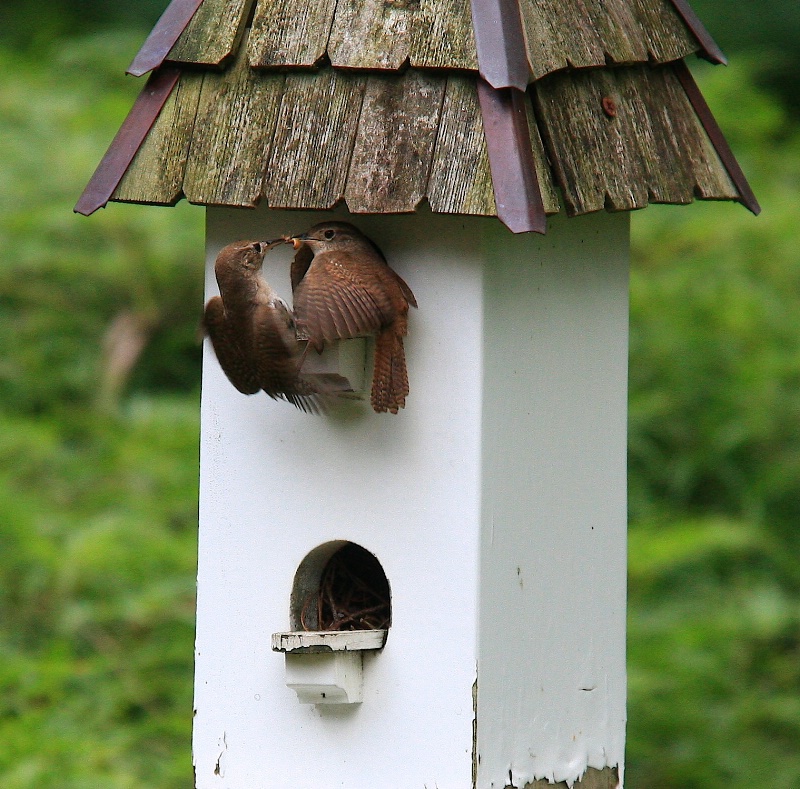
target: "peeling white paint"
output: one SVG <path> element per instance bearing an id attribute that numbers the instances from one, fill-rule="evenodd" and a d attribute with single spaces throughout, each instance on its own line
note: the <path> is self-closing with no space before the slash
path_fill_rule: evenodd
<path id="1" fill-rule="evenodd" d="M 588 768 L 623 765 L 625 712 L 627 295 L 628 215 L 600 215 L 553 223 L 547 236 L 537 241 L 538 250 L 508 245 L 508 253 L 486 271 L 485 346 L 483 429 L 481 578 L 492 579 L 481 588 L 479 641 L 478 745 L 480 757 L 478 788 L 516 786 L 541 778 L 573 784 Z"/>
<path id="2" fill-rule="evenodd" d="M 418 297 L 406 343 L 411 389 L 406 410 L 396 417 L 372 414 L 368 405 L 318 419 L 261 395 L 247 398 L 232 389 L 207 347 L 203 382 L 197 654 L 194 748 L 198 789 L 219 788 L 222 769 L 225 789 L 269 789 L 294 785 L 326 788 L 463 789 L 472 783 L 473 685 L 478 665 L 478 789 L 523 784 L 537 777 L 574 782 L 588 766 L 621 765 L 624 740 L 625 490 L 625 367 L 627 214 L 554 221 L 547 237 L 512 237 L 496 220 L 427 215 L 352 218 L 379 243 Z M 291 584 L 299 563 L 317 545 L 342 538 L 358 543 L 379 558 L 392 588 L 393 627 L 383 652 L 364 654 L 363 704 L 323 708 L 301 705 L 284 683 L 284 656 L 271 651 L 270 634 L 288 629 Z M 239 238 L 267 238 L 304 229 L 330 214 L 209 209 L 208 292 L 214 292 L 212 261 L 220 246 Z M 264 275 L 288 297 L 288 249 L 269 254 Z M 220 732 L 228 743 L 221 755 Z"/>

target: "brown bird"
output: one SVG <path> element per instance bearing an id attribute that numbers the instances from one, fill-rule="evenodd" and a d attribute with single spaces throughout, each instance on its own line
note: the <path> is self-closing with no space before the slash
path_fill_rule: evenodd
<path id="1" fill-rule="evenodd" d="M 299 333 L 307 337 L 314 348 L 320 352 L 325 344 L 335 340 L 372 335 L 376 337 L 371 401 L 374 411 L 397 413 L 404 405 L 409 389 L 403 339 L 407 332 L 407 317 L 410 305 L 417 307 L 416 299 L 405 281 L 390 268 L 379 248 L 353 225 L 343 222 L 324 222 L 313 227 L 305 233 L 289 238 L 297 251 L 291 270 L 295 316 Z"/>
<path id="2" fill-rule="evenodd" d="M 222 248 L 215 262 L 215 272 L 221 295 L 211 298 L 205 308 L 203 325 L 210 338 L 219 363 L 231 383 L 243 394 L 254 394 L 261 390 L 274 399 L 284 399 L 306 412 L 318 412 L 321 405 L 320 397 L 333 392 L 343 379 L 338 376 L 316 376 L 312 378 L 300 374 L 305 344 L 297 340 L 293 313 L 260 274 L 266 252 L 274 246 L 285 242 L 283 238 L 273 242 L 239 241 Z"/>

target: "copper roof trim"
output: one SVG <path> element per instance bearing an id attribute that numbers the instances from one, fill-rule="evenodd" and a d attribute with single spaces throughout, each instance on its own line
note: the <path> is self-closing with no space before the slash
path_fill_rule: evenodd
<path id="1" fill-rule="evenodd" d="M 179 79 L 181 70 L 174 68 L 164 68 L 153 73 L 127 116 L 74 208 L 75 212 L 88 216 L 99 208 L 105 206 L 118 185 Z"/>
<path id="2" fill-rule="evenodd" d="M 713 63 L 727 65 L 728 61 L 721 49 L 711 36 L 687 0 L 672 0 L 672 4 L 685 23 L 702 47 L 702 56 Z"/>
<path id="3" fill-rule="evenodd" d="M 494 88 L 515 88 L 521 91 L 525 91 L 529 82 L 530 72 L 526 54 L 526 48 L 518 0 L 470 0 L 480 76 Z"/>
<path id="4" fill-rule="evenodd" d="M 761 208 L 743 172 L 710 110 L 686 64 L 682 61 L 675 64 L 675 72 L 712 144 L 735 186 L 739 192 L 739 201 L 755 215 L 760 214 Z"/>
<path id="5" fill-rule="evenodd" d="M 193 17 L 203 0 L 173 0 L 165 10 L 132 62 L 126 73 L 138 77 L 159 67 L 166 58 L 172 48 Z"/>
<path id="6" fill-rule="evenodd" d="M 477 84 L 498 217 L 513 233 L 531 232 L 546 233 L 546 216 L 535 167 L 525 106 L 526 94 L 512 87 L 498 90 L 479 77 Z"/>

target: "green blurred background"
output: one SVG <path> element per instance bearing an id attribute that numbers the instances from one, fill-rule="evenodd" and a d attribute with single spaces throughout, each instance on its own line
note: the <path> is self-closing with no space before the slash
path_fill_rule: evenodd
<path id="1" fill-rule="evenodd" d="M 200 357 L 196 334 L 202 294 L 203 211 L 183 203 L 171 210 L 113 204 L 90 219 L 74 216 L 71 209 L 142 84 L 122 74 L 167 0 L 16 1 L 0 13 L 0 375 L 0 777 L 3 789 L 187 789 L 193 784 L 190 753 Z M 633 789 L 796 789 L 800 784 L 800 256 L 800 3 L 696 0 L 694 6 L 733 61 L 731 66 L 694 70 L 765 211 L 758 219 L 732 203 L 650 208 L 633 216 L 630 430 L 630 694 L 626 783 Z"/>

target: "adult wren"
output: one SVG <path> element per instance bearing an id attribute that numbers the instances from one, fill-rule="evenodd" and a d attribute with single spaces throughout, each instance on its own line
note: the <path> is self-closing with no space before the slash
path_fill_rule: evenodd
<path id="1" fill-rule="evenodd" d="M 396 413 L 404 407 L 409 388 L 403 340 L 406 334 L 409 306 L 417 307 L 416 299 L 405 281 L 389 266 L 378 246 L 351 224 L 343 222 L 326 222 L 315 225 L 303 234 L 288 238 L 297 250 L 291 269 L 294 312 L 298 330 L 320 352 L 326 343 L 361 336 L 375 336 L 374 370 L 370 403 L 375 411 Z"/>
<path id="2" fill-rule="evenodd" d="M 230 244 L 221 250 L 215 261 L 215 272 L 221 295 L 212 297 L 205 307 L 203 323 L 223 371 L 237 390 L 248 395 L 262 390 L 272 398 L 285 400 L 306 412 L 318 412 L 322 403 L 321 398 L 342 388 L 343 377 L 335 376 L 306 376 L 301 373 L 305 344 L 297 339 L 294 317 L 289 307 L 268 284 L 260 273 L 267 250 L 285 241 L 280 239 L 272 242 L 240 241 Z"/>

